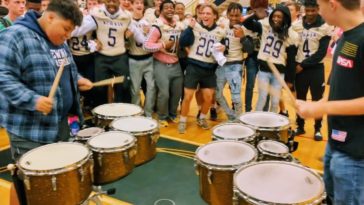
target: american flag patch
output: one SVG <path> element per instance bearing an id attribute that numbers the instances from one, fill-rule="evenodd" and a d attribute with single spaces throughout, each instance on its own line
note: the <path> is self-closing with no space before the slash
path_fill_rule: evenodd
<path id="1" fill-rule="evenodd" d="M 344 142 L 345 142 L 347 136 L 347 132 L 343 131 L 341 131 L 333 129 L 332 131 L 331 138 L 337 141 Z"/>

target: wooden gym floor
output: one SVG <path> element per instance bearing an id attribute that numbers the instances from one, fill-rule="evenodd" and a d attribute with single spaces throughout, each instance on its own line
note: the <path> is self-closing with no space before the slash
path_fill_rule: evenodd
<path id="1" fill-rule="evenodd" d="M 306 134 L 296 137 L 295 140 L 299 142 L 298 149 L 293 154 L 302 164 L 309 167 L 322 172 L 323 168 L 322 158 L 324 154 L 324 150 L 327 142 L 327 122 L 325 117 L 323 123 L 322 130 L 321 130 L 325 140 L 318 142 L 313 140 L 314 129 L 313 128 L 313 120 L 306 120 L 305 128 Z M 171 122 L 167 128 L 160 128 L 161 135 L 166 138 L 195 145 L 201 145 L 211 141 L 211 130 L 204 130 L 198 127 L 196 123 L 197 107 L 196 102 L 193 100 L 188 118 L 188 123 L 187 132 L 184 134 L 179 134 L 177 128 L 177 124 Z M 8 204 L 10 183 L 6 180 L 0 179 L 0 204 L 4 205 Z M 0 151 L 9 149 L 9 141 L 5 129 L 0 128 Z M 211 127 L 217 125 L 226 121 L 227 119 L 222 109 L 218 109 L 218 119 L 214 121 L 209 120 Z M 292 129 L 296 129 L 295 120 L 295 113 L 293 108 L 288 105 L 286 105 L 289 111 L 289 117 L 291 124 Z M 124 205 L 129 203 L 117 201 L 109 197 L 105 197 L 103 202 L 106 204 Z M 325 78 L 327 78 L 331 69 L 331 58 L 325 58 Z M 257 86 L 255 86 L 253 98 L 253 108 L 255 107 L 255 103 L 257 99 Z M 224 91 L 225 95 L 229 101 L 230 96 L 227 86 Z M 288 96 L 283 93 L 283 99 L 288 101 Z M 327 87 L 325 90 L 325 96 L 329 92 Z M 244 85 L 241 93 L 244 93 L 245 87 Z M 244 95 L 242 95 L 244 103 Z M 309 95 L 307 99 L 310 99 Z M 245 79 L 243 83 L 245 84 Z"/>

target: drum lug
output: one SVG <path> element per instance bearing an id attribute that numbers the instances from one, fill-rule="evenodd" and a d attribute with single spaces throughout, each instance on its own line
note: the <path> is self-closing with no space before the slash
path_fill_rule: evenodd
<path id="1" fill-rule="evenodd" d="M 94 161 L 91 156 L 90 160 L 90 164 L 91 162 L 90 168 L 91 182 L 94 182 Z"/>
<path id="2" fill-rule="evenodd" d="M 198 166 L 195 162 L 194 167 L 195 169 L 195 173 L 198 177 L 200 175 L 199 172 Z"/>
<path id="3" fill-rule="evenodd" d="M 239 200 L 238 202 L 238 200 L 237 191 L 234 187 L 232 202 L 233 202 L 232 205 L 238 205 Z"/>
<path id="4" fill-rule="evenodd" d="M 81 177 L 81 182 L 84 182 L 84 179 L 85 173 L 82 167 L 80 167 L 79 170 L 78 170 Z"/>
<path id="5" fill-rule="evenodd" d="M 55 191 L 57 191 L 57 180 L 56 176 L 53 175 L 51 179 L 52 186 L 52 190 Z"/>
<path id="6" fill-rule="evenodd" d="M 24 184 L 27 190 L 31 190 L 29 177 L 25 175 L 24 174 L 24 178 L 23 181 L 24 179 Z"/>
<path id="7" fill-rule="evenodd" d="M 213 184 L 212 176 L 212 172 L 209 168 L 207 175 L 207 178 L 208 182 L 210 185 Z"/>
<path id="8" fill-rule="evenodd" d="M 102 154 L 100 153 L 98 153 L 98 158 L 97 156 L 99 166 L 101 167 L 102 165 Z"/>
<path id="9" fill-rule="evenodd" d="M 158 143 L 157 142 L 159 137 L 159 133 L 154 133 L 156 134 L 150 134 L 150 140 L 151 138 L 150 144 Z"/>
<path id="10" fill-rule="evenodd" d="M 129 163 L 129 155 L 127 150 L 123 152 L 123 158 L 125 163 Z"/>

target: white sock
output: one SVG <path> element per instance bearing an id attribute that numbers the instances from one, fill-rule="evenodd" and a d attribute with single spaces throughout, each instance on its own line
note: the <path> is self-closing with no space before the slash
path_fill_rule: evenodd
<path id="1" fill-rule="evenodd" d="M 185 116 L 180 116 L 179 122 L 187 122 L 187 117 Z"/>
<path id="2" fill-rule="evenodd" d="M 206 118 L 206 114 L 202 114 L 202 112 L 199 117 L 199 119 L 205 119 Z"/>

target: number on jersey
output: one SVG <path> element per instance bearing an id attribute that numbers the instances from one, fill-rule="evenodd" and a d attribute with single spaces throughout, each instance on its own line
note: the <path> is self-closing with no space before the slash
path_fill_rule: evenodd
<path id="1" fill-rule="evenodd" d="M 80 51 L 82 46 L 85 50 L 90 50 L 88 46 L 87 37 L 85 34 L 82 38 L 81 42 L 79 37 L 72 37 L 71 40 L 71 44 L 72 50 L 76 51 Z"/>
<path id="2" fill-rule="evenodd" d="M 305 57 L 308 58 L 310 56 L 310 52 L 309 47 L 308 39 L 306 39 L 303 45 L 303 52 L 305 53 Z"/>
<path id="3" fill-rule="evenodd" d="M 114 47 L 116 43 L 116 38 L 115 34 L 117 30 L 118 29 L 112 28 L 111 29 L 110 27 L 108 36 L 109 38 L 108 45 L 112 47 Z"/>
<path id="4" fill-rule="evenodd" d="M 196 51 L 196 55 L 208 57 L 211 57 L 212 53 L 211 52 L 214 42 L 215 43 L 213 39 L 207 39 L 203 37 L 202 36 L 199 40 L 199 44 Z"/>
<path id="5" fill-rule="evenodd" d="M 266 39 L 266 43 L 264 47 L 263 52 L 268 54 L 270 55 L 272 49 L 272 56 L 276 58 L 278 58 L 280 54 L 280 51 L 282 47 L 283 43 L 281 40 L 277 39 L 276 39 L 272 36 L 268 36 Z"/>

